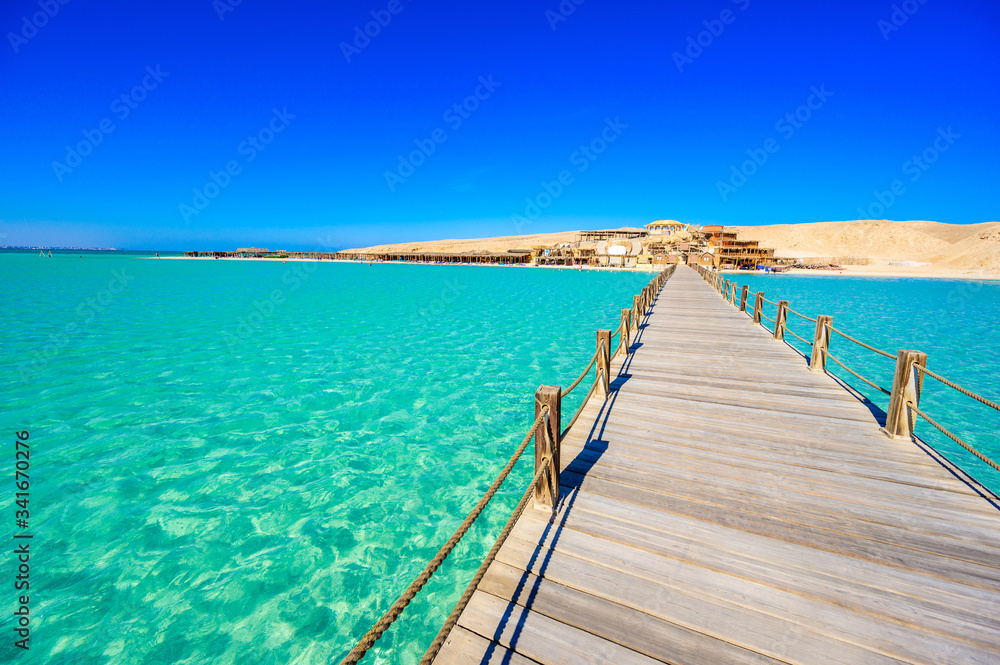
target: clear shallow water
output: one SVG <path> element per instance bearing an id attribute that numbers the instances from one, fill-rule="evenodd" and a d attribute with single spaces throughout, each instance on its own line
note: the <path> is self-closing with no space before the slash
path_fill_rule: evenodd
<path id="1" fill-rule="evenodd" d="M 791 308 L 814 319 L 820 313 L 834 316 L 833 326 L 866 343 L 893 354 L 902 348 L 928 352 L 928 367 L 935 372 L 995 402 L 1000 402 L 1000 382 L 997 378 L 1000 356 L 1000 282 L 991 281 L 744 274 L 728 273 L 727 278 L 749 286 L 750 292 L 763 291 L 768 301 L 789 300 Z M 1000 413 L 928 377 L 923 382 L 921 410 L 994 460 L 1000 460 Z M 834 334 L 829 352 L 862 375 L 887 389 L 891 388 L 895 363 Z M 918 419 L 916 433 L 992 490 L 1000 493 L 1000 474 L 933 428 L 925 421 Z M 828 368 L 884 412 L 889 398 L 829 361 Z M 816 324 L 789 314 L 788 327 L 811 342 Z M 787 335 L 786 340 L 808 355 L 810 347 Z M 776 307 L 765 304 L 764 314 L 774 319 Z"/>
<path id="2" fill-rule="evenodd" d="M 533 417 L 532 393 L 540 383 L 569 384 L 593 354 L 596 328 L 616 328 L 620 313 L 649 275 L 482 267 L 155 260 L 108 254 L 55 254 L 51 260 L 29 253 L 0 253 L 0 292 L 6 316 L 0 339 L 0 392 L 4 432 L 31 431 L 32 649 L 15 653 L 8 636 L 0 642 L 0 661 L 81 664 L 336 663 L 432 557 L 506 462 Z M 527 457 L 461 545 L 365 662 L 417 662 L 501 528 L 532 474 Z M 3 543 L 11 542 L 14 489 L 3 489 Z M 570 414 L 585 393 L 583 387 L 566 400 Z"/>

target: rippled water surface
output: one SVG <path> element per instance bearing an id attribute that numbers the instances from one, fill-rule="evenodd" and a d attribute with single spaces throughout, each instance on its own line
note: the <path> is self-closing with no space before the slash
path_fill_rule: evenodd
<path id="1" fill-rule="evenodd" d="M 772 275 L 736 273 L 725 276 L 749 287 L 751 293 L 762 291 L 769 301 L 788 300 L 792 309 L 814 319 L 818 313 L 834 316 L 833 326 L 868 344 L 894 355 L 902 348 L 927 352 L 929 369 L 1000 404 L 1000 383 L 996 369 L 1000 366 L 1000 282 L 991 281 L 792 275 Z M 930 378 L 925 378 L 920 407 L 936 421 L 995 460 L 1000 460 L 1000 413 Z M 880 356 L 834 334 L 829 352 L 860 374 L 887 389 L 891 389 L 895 360 Z M 995 492 L 1000 492 L 1000 474 L 930 426 L 926 421 L 919 420 L 916 433 Z M 828 362 L 828 368 L 868 398 L 877 411 L 887 409 L 888 397 L 833 364 Z M 813 341 L 815 323 L 789 313 L 788 327 L 806 340 Z M 808 354 L 809 346 L 789 336 L 787 341 Z M 766 303 L 764 313 L 773 320 L 776 308 Z"/>
<path id="2" fill-rule="evenodd" d="M 433 556 L 502 467 L 532 420 L 532 394 L 539 383 L 569 385 L 593 354 L 596 328 L 617 328 L 620 310 L 648 280 L 648 275 L 491 267 L 159 260 L 130 256 L 0 253 L 0 289 L 5 315 L 0 341 L 0 392 L 5 436 L 26 428 L 31 433 L 32 651 L 15 654 L 6 619 L 0 661 L 62 664 L 324 663 L 339 660 Z M 455 553 L 365 662 L 416 663 L 502 526 L 531 474 L 526 459 Z M 3 543 L 11 543 L 14 487 L 3 487 Z M 565 409 L 575 409 L 585 390 L 570 395 Z"/>

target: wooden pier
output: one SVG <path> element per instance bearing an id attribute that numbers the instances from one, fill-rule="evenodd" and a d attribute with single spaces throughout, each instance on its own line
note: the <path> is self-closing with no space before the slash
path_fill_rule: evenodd
<path id="1" fill-rule="evenodd" d="M 640 308 L 645 315 L 628 344 L 632 353 L 610 360 L 610 392 L 596 391 L 564 437 L 555 436 L 557 474 L 535 476 L 559 487 L 555 511 L 548 507 L 544 487 L 520 514 L 468 599 L 432 661 L 437 664 L 547 664 L 898 663 L 1000 663 L 1000 501 L 918 439 L 888 437 L 871 411 L 857 396 L 757 323 L 759 310 L 750 316 L 745 291 L 723 288 L 721 279 L 683 266 Z"/>

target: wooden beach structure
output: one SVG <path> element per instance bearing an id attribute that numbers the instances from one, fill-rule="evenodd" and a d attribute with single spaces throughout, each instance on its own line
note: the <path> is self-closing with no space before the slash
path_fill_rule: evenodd
<path id="1" fill-rule="evenodd" d="M 273 251 L 266 249 L 242 248 L 235 251 L 213 251 L 191 250 L 183 252 L 186 258 L 255 258 L 333 260 L 367 262 L 406 262 L 460 264 L 523 265 L 531 262 L 532 255 L 530 249 L 519 250 L 515 249 L 504 252 L 478 252 L 474 251 L 458 253 L 440 252 L 354 252 L 350 251 L 330 252 L 307 252 Z"/>
<path id="2" fill-rule="evenodd" d="M 922 382 L 937 380 L 998 411 L 999 405 L 927 369 L 927 354 L 904 349 L 893 355 L 845 335 L 827 315 L 810 318 L 707 269 L 672 266 L 655 277 L 622 313 L 618 331 L 597 330 L 595 357 L 569 388 L 541 385 L 535 395 L 535 420 L 499 478 L 432 562 L 342 662 L 357 662 L 413 598 L 486 504 L 534 437 L 535 475 L 503 531 L 421 662 L 439 665 L 502 663 L 514 664 L 929 663 L 1000 663 L 1000 500 L 913 433 L 917 420 L 926 420 L 995 469 L 1000 467 L 919 408 Z M 854 342 L 897 363 L 893 385 L 885 388 L 849 368 L 830 351 Z M 886 395 L 884 415 L 826 370 L 833 361 Z M 565 427 L 560 401 L 597 368 L 587 398 Z M 816 323 L 811 342 L 788 329 L 789 315 Z M 812 347 L 808 359 L 783 341 L 787 332 Z M 765 314 L 765 303 L 776 307 L 774 319 Z"/>

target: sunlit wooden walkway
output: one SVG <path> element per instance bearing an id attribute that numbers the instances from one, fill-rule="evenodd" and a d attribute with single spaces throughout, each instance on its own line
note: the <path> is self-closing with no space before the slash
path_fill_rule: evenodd
<path id="1" fill-rule="evenodd" d="M 803 358 L 725 302 L 693 270 L 681 266 L 662 290 L 606 400 L 593 399 L 562 444 L 562 497 L 556 515 L 530 508 L 522 515 L 436 659 L 435 663 L 585 664 L 858 663 L 1000 663 L 1000 503 L 919 444 L 886 438 L 869 409 L 827 374 L 810 372 Z"/>

